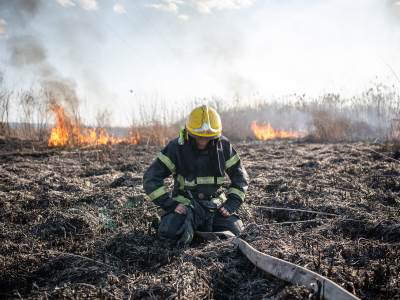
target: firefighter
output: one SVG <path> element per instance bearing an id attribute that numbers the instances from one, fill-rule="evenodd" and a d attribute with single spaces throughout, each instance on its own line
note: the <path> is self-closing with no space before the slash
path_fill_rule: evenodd
<path id="1" fill-rule="evenodd" d="M 243 229 L 243 223 L 235 213 L 243 202 L 248 185 L 248 176 L 242 164 L 239 156 L 227 138 L 222 135 L 222 125 L 220 117 L 216 110 L 209 106 L 204 105 L 194 109 L 187 118 L 185 128 L 181 129 L 178 138 L 172 140 L 158 155 L 144 174 L 143 180 L 144 190 L 151 200 L 165 211 L 161 219 L 158 230 L 160 237 L 175 241 L 181 246 L 186 246 L 192 241 L 195 230 L 204 231 L 230 231 L 236 235 L 240 234 Z M 174 186 L 172 191 L 168 192 L 164 185 L 164 179 L 171 175 L 174 179 Z M 225 173 L 230 181 L 228 190 L 224 192 L 223 186 L 226 179 Z"/>

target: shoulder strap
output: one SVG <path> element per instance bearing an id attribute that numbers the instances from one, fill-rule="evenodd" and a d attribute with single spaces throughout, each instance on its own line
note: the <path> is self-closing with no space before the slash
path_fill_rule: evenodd
<path id="1" fill-rule="evenodd" d="M 177 157 L 178 161 L 179 169 L 179 173 L 186 178 L 194 175 L 196 171 L 195 168 L 195 163 L 196 159 L 195 152 L 195 146 L 193 138 L 189 137 L 189 139 L 182 145 L 178 145 Z M 223 177 L 225 173 L 225 160 L 224 147 L 220 139 L 212 141 L 208 149 L 208 153 L 210 157 L 211 165 L 210 176 Z"/>
<path id="2" fill-rule="evenodd" d="M 217 177 L 223 177 L 225 173 L 225 157 L 223 144 L 221 140 L 222 139 L 218 139 L 214 141 L 213 140 L 213 145 L 209 149 L 209 156 L 210 154 L 212 164 L 215 168 L 214 173 L 213 175 Z"/>

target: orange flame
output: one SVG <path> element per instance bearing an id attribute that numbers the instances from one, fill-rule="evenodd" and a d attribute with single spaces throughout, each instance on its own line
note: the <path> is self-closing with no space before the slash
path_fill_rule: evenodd
<path id="1" fill-rule="evenodd" d="M 258 125 L 256 121 L 251 122 L 251 129 L 255 135 L 256 139 L 261 140 L 282 139 L 293 138 L 299 138 L 303 136 L 304 135 L 300 132 L 296 131 L 287 131 L 273 128 L 269 122 L 265 125 Z"/>
<path id="2" fill-rule="evenodd" d="M 68 128 L 70 124 L 69 119 L 70 118 L 66 118 L 63 107 L 57 104 L 52 104 L 50 108 L 55 114 L 56 116 L 56 127 L 52 128 L 51 131 L 48 143 L 49 146 L 63 146 L 67 144 L 69 140 L 70 136 L 70 131 Z"/>
<path id="3" fill-rule="evenodd" d="M 88 145 L 94 145 L 121 144 L 138 144 L 140 141 L 140 136 L 137 132 L 131 131 L 127 137 L 115 137 L 107 132 L 104 128 L 95 129 L 97 128 L 85 128 L 80 126 L 79 122 L 75 121 L 66 114 L 63 107 L 61 105 L 53 103 L 50 107 L 56 118 L 56 124 L 51 130 L 48 142 L 48 146 L 52 147 Z"/>

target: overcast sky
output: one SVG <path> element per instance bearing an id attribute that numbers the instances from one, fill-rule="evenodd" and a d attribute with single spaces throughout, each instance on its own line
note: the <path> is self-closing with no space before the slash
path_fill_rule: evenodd
<path id="1" fill-rule="evenodd" d="M 109 108 L 114 111 L 114 122 L 124 124 L 139 102 L 170 101 L 175 110 L 179 111 L 179 106 L 196 98 L 218 97 L 230 102 L 236 95 L 243 99 L 255 99 L 297 93 L 316 95 L 328 92 L 357 93 L 377 81 L 393 84 L 400 73 L 400 1 L 370 0 L 132 0 L 0 0 L 0 69 L 6 73 L 8 83 L 12 86 L 37 84 L 44 77 L 55 76 L 61 80 L 69 81 L 87 107 Z M 97 109 L 90 108 L 92 114 Z"/>

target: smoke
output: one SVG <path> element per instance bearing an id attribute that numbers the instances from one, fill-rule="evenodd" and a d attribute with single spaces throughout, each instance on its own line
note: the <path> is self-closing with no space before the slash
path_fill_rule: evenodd
<path id="1" fill-rule="evenodd" d="M 177 14 L 181 9 L 186 7 L 190 7 L 196 11 L 203 14 L 207 14 L 211 13 L 215 11 L 230 10 L 239 9 L 252 6 L 257 0 L 159 0 L 154 3 L 147 6 L 155 9 Z"/>
<path id="2" fill-rule="evenodd" d="M 39 11 L 42 6 L 43 2 L 42 0 L 11 0 L 13 1 L 5 0 L 0 0 L 0 10 L 1 12 L 5 11 L 13 18 L 9 20 L 13 23 L 23 26 L 27 25 L 32 19 Z"/>
<path id="3" fill-rule="evenodd" d="M 133 100 L 136 93 L 150 96 L 155 93 L 169 100 L 187 103 L 195 98 L 222 98 L 227 102 L 236 98 L 253 103 L 259 100 L 296 93 L 305 94 L 309 97 L 331 92 L 342 93 L 346 95 L 360 93 L 378 76 L 380 81 L 393 77 L 392 73 L 400 74 L 399 55 L 400 51 L 399 38 L 400 5 L 398 0 L 354 0 L 311 1 L 297 0 L 290 1 L 234 0 L 161 0 L 141 1 L 43 0 L 0 0 L 0 41 L 7 44 L 5 56 L 9 64 L 23 76 L 29 71 L 47 88 L 54 86 L 55 93 L 60 97 L 61 91 L 67 87 L 65 98 L 72 99 L 78 95 L 84 95 L 90 103 L 88 111 L 100 105 L 124 106 L 124 114 L 128 105 L 136 105 Z M 52 83 L 60 81 L 65 85 Z M 129 92 L 132 88 L 135 94 Z M 388 64 L 394 71 L 389 70 Z"/>
<path id="4" fill-rule="evenodd" d="M 124 4 L 119 3 L 115 3 L 113 7 L 113 11 L 118 14 L 126 14 L 127 12 L 126 8 L 122 5 Z"/>
<path id="5" fill-rule="evenodd" d="M 45 48 L 35 34 L 31 33 L 29 26 L 31 22 L 41 9 L 43 3 L 42 0 L 14 0 L 12 1 L 0 0 L 0 14 L 8 19 L 8 24 L 5 20 L 4 23 L 11 29 L 7 31 L 8 36 L 5 40 L 6 46 L 8 53 L 8 63 L 13 67 L 19 69 L 32 65 L 40 65 L 46 62 L 47 56 Z"/>
<path id="6" fill-rule="evenodd" d="M 57 0 L 57 1 L 61 6 L 66 7 L 72 7 L 76 5 L 72 0 Z"/>
<path id="7" fill-rule="evenodd" d="M 97 0 L 81 0 L 79 1 L 82 8 L 86 10 L 96 10 L 98 9 L 98 5 Z"/>
<path id="8" fill-rule="evenodd" d="M 237 9 L 238 9 L 251 6 L 255 3 L 255 0 L 203 0 L 199 1 L 193 1 L 195 5 L 196 5 L 199 12 L 204 13 L 209 13 L 213 11 L 214 10 Z"/>
<path id="9" fill-rule="evenodd" d="M 400 69 L 399 61 L 400 39 L 399 23 L 390 18 L 391 14 L 399 10 L 399 1 L 395 1 L 389 6 L 388 1 L 372 0 L 359 0 L 353 1 L 334 0 L 330 1 L 258 1 L 258 11 L 247 15 L 246 22 L 229 23 L 234 25 L 226 26 L 227 19 L 220 20 L 222 15 L 215 22 L 219 25 L 209 37 L 197 44 L 199 50 L 198 59 L 202 59 L 211 67 L 216 65 L 223 71 L 217 80 L 224 85 L 225 91 L 237 92 L 232 87 L 237 86 L 243 95 L 248 94 L 248 87 L 254 87 L 253 92 L 259 92 L 265 96 L 290 94 L 295 92 L 316 95 L 327 91 L 342 92 L 352 94 L 360 92 L 378 76 L 381 81 L 392 80 L 391 70 L 381 61 L 384 61 L 399 73 Z M 246 85 L 237 84 L 237 78 L 245 79 Z M 230 82 L 224 78 L 233 78 Z M 200 26 L 198 32 L 204 31 Z M 192 34 L 197 35 L 195 30 Z"/>
<path id="10" fill-rule="evenodd" d="M 237 73 L 233 73 L 228 76 L 226 76 L 226 86 L 231 90 L 235 97 L 238 97 L 238 99 L 242 99 L 251 94 L 256 90 L 256 87 L 252 81 L 245 77 L 244 77 Z"/>
<path id="11" fill-rule="evenodd" d="M 37 64 L 43 63 L 47 58 L 46 51 L 39 41 L 33 36 L 14 36 L 9 39 L 7 44 L 10 54 L 9 63 L 13 66 L 18 67 L 22 67 L 26 65 Z"/>
<path id="12" fill-rule="evenodd" d="M 79 102 L 78 97 L 76 91 L 76 81 L 66 78 L 56 77 L 53 72 L 52 76 L 42 81 L 42 86 L 44 90 L 49 92 L 50 100 L 51 102 L 62 103 L 66 106 L 70 114 L 76 117 L 78 114 L 78 110 Z"/>
<path id="13" fill-rule="evenodd" d="M 398 18 L 400 17 L 400 1 L 396 0 L 392 0 L 389 2 L 391 2 L 390 4 L 393 15 Z"/>
<path id="14" fill-rule="evenodd" d="M 7 32 L 7 22 L 3 19 L 0 18 L 0 37 L 5 36 L 6 36 Z"/>
<path id="15" fill-rule="evenodd" d="M 30 24 L 40 12 L 44 4 L 43 0 L 15 0 L 9 1 L 1 0 L 0 5 L 0 12 L 10 17 L 10 26 L 13 29 L 9 31 L 9 37 L 5 40 L 8 53 L 8 64 L 21 73 L 27 73 L 32 70 L 39 83 L 41 89 L 45 92 L 48 97 L 47 101 L 56 102 L 62 104 L 72 114 L 76 115 L 78 109 L 79 103 L 76 89 L 77 85 L 75 81 L 62 75 L 60 71 L 50 61 L 47 49 L 37 33 L 31 28 Z M 89 2 L 84 2 L 89 5 Z"/>
<path id="16" fill-rule="evenodd" d="M 66 7 L 72 7 L 76 6 L 76 3 L 74 2 L 78 2 L 79 5 L 82 9 L 87 10 L 97 10 L 99 7 L 98 1 L 96 0 L 81 0 L 77 1 L 69 0 L 57 0 L 57 1 L 61 6 Z M 122 7 L 122 5 L 119 6 Z"/>

